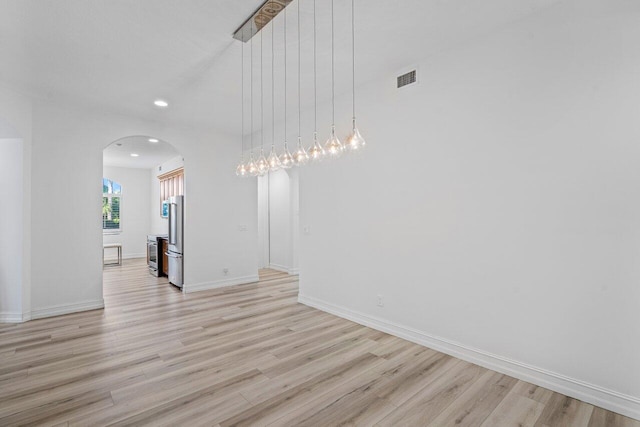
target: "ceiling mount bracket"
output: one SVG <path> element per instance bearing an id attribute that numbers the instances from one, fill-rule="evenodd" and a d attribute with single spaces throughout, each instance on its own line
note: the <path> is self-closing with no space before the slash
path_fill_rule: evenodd
<path id="1" fill-rule="evenodd" d="M 233 38 L 245 42 L 247 42 L 283 10 L 292 0 L 267 0 L 233 33 Z"/>

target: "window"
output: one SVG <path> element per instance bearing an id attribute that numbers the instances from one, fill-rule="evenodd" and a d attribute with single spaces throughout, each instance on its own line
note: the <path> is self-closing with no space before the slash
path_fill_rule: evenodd
<path id="1" fill-rule="evenodd" d="M 121 184 L 103 177 L 103 199 L 102 216 L 103 232 L 105 233 L 121 231 L 121 199 L 122 189 Z"/>
<path id="2" fill-rule="evenodd" d="M 160 192 L 161 214 L 164 218 L 162 207 L 162 203 L 172 196 L 184 195 L 184 172 L 183 167 L 159 176 L 157 177 L 160 181 Z"/>

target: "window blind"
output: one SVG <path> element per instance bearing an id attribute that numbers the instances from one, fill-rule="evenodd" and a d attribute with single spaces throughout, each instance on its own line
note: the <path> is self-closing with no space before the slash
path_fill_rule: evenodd
<path id="1" fill-rule="evenodd" d="M 173 196 L 184 195 L 184 169 L 182 168 L 177 169 L 159 176 L 157 177 L 160 181 L 160 203 L 167 200 L 169 197 Z"/>

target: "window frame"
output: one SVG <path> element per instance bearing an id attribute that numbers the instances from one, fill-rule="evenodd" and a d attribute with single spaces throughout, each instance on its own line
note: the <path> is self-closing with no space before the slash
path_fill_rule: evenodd
<path id="1" fill-rule="evenodd" d="M 117 198 L 119 199 L 118 203 L 119 207 L 119 218 L 118 228 L 104 228 L 104 216 L 102 222 L 102 227 L 103 235 L 115 235 L 123 233 L 122 214 L 122 205 L 123 195 L 122 186 L 120 183 L 108 178 L 103 178 L 103 189 L 104 187 L 104 180 L 110 181 L 112 183 L 116 183 L 120 188 L 120 193 L 107 192 L 103 192 L 102 196 L 104 201 L 105 196 L 110 199 Z"/>

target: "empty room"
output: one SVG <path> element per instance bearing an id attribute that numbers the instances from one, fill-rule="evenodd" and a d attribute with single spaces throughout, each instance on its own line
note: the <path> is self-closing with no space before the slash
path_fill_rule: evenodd
<path id="1" fill-rule="evenodd" d="M 0 365 L 0 426 L 301 426 L 640 427 L 640 2 L 629 0 L 180 0 L 0 0 Z"/>

